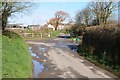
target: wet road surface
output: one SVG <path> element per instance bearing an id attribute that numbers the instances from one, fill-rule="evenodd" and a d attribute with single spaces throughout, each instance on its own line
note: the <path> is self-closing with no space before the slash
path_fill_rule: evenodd
<path id="1" fill-rule="evenodd" d="M 82 57 L 79 56 L 76 51 L 77 49 L 77 45 L 79 44 L 71 42 L 67 39 L 63 38 L 56 38 L 54 39 L 43 41 L 28 41 L 26 42 L 30 45 L 29 50 L 33 59 L 32 61 L 34 66 L 34 78 L 87 78 L 85 79 L 90 78 L 117 78 L 114 75 L 108 72 L 107 71 L 95 66 L 95 65 L 86 60 Z"/>

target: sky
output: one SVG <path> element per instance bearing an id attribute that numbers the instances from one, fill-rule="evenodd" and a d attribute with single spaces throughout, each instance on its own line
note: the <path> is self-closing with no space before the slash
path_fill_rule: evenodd
<path id="1" fill-rule="evenodd" d="M 13 16 L 9 18 L 9 23 L 17 23 L 25 25 L 33 25 L 31 24 L 38 25 L 44 25 L 46 22 L 47 21 L 51 18 L 54 17 L 55 12 L 61 10 L 66 12 L 69 13 L 71 18 L 74 19 L 75 15 L 77 12 L 78 11 L 84 9 L 85 7 L 88 3 L 89 2 L 38 2 L 34 3 L 35 8 L 34 6 L 30 11 L 29 9 L 29 12 L 24 13 L 20 14 L 20 13 Z"/>

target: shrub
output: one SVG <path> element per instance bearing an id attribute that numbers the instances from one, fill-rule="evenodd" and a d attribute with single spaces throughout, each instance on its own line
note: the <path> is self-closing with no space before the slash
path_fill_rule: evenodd
<path id="1" fill-rule="evenodd" d="M 102 61 L 100 60 L 103 59 L 109 62 L 108 64 L 119 65 L 120 63 L 120 28 L 117 26 L 99 26 L 97 27 L 90 27 L 85 29 L 85 33 L 83 35 L 83 43 L 84 45 L 94 47 L 93 55 L 97 56 L 98 57 L 98 61 Z"/>
<path id="2" fill-rule="evenodd" d="M 15 32 L 6 30 L 6 31 L 3 32 L 5 33 L 1 33 L 4 35 L 8 37 L 13 39 L 17 38 L 21 38 L 20 35 L 19 35 L 16 33 Z"/>
<path id="3" fill-rule="evenodd" d="M 74 26 L 70 29 L 71 35 L 72 37 L 81 36 L 85 27 L 85 26 L 80 24 L 77 24 L 73 25 Z"/>

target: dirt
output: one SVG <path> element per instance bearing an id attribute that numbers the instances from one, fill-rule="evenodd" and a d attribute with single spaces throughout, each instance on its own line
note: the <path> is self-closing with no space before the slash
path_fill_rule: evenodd
<path id="1" fill-rule="evenodd" d="M 40 73 L 38 75 L 39 78 L 87 78 L 85 79 L 92 78 L 117 78 L 116 76 L 105 70 L 96 66 L 82 57 L 77 54 L 77 52 L 73 51 L 72 50 L 68 45 L 77 45 L 75 42 L 74 44 L 69 41 L 69 39 L 59 38 L 54 38 L 56 39 L 52 39 L 43 41 L 27 41 L 27 42 L 32 48 L 33 54 L 34 52 L 37 56 L 41 57 L 39 58 L 33 57 L 33 60 L 35 60 L 39 62 L 44 64 L 44 70 Z M 40 49 L 44 49 L 44 48 L 47 50 L 41 50 L 38 48 L 42 47 L 44 47 Z M 43 54 L 40 54 L 41 53 Z"/>

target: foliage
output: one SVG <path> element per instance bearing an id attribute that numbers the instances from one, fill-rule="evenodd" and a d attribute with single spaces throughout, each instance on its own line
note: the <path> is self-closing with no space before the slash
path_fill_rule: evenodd
<path id="1" fill-rule="evenodd" d="M 91 16 L 91 11 L 88 6 L 87 8 L 86 6 L 86 8 L 80 11 L 77 12 L 79 13 L 77 13 L 75 18 L 76 22 L 76 24 L 84 24 L 85 26 L 89 26 L 89 24 Z"/>
<path id="2" fill-rule="evenodd" d="M 31 4 L 30 3 L 22 2 L 24 3 L 16 2 L 4 2 L 0 3 L 1 4 L 3 5 L 0 7 L 0 16 L 2 16 L 2 31 L 4 32 L 6 26 L 8 21 L 8 18 L 15 13 L 24 12 L 22 11 L 28 10 L 31 6 Z"/>
<path id="3" fill-rule="evenodd" d="M 62 24 L 60 23 L 66 20 L 67 17 L 68 19 L 69 15 L 67 12 L 62 11 L 58 11 L 55 13 L 55 17 L 50 19 L 48 23 L 49 24 L 54 25 L 56 31 L 58 26 L 58 25 Z"/>
<path id="4" fill-rule="evenodd" d="M 111 2 L 110 0 L 108 2 L 104 1 L 96 2 L 91 2 L 89 5 L 89 9 L 90 7 L 91 12 L 93 15 L 93 19 L 97 25 L 104 24 L 106 24 L 108 20 L 109 16 L 110 17 L 114 10 L 116 10 L 117 5 L 116 4 L 115 2 Z"/>
<path id="5" fill-rule="evenodd" d="M 70 36 L 73 37 L 81 36 L 84 30 L 85 26 L 80 24 L 74 24 L 72 28 L 70 30 Z"/>
<path id="6" fill-rule="evenodd" d="M 3 35 L 13 39 L 20 38 L 21 38 L 18 34 L 12 31 L 5 30 L 3 34 Z"/>
<path id="7" fill-rule="evenodd" d="M 2 38 L 2 77 L 5 78 L 30 78 L 32 75 L 32 65 L 31 56 L 29 52 L 28 51 L 28 45 L 26 45 L 26 43 L 17 35 L 13 33 L 9 32 L 7 32 L 6 34 L 7 36 L 3 35 Z M 8 33 L 10 34 L 8 35 L 7 33 Z"/>
<path id="8" fill-rule="evenodd" d="M 2 64 L 2 35 L 0 33 L 0 64 Z M 0 78 L 2 78 L 2 65 L 0 65 Z"/>
<path id="9" fill-rule="evenodd" d="M 110 67 L 115 70 L 120 71 L 120 46 L 119 47 L 120 43 L 120 30 L 119 26 L 115 26 L 116 25 L 112 26 L 104 26 L 92 27 L 86 28 L 84 35 L 83 33 L 83 38 L 82 45 L 85 45 L 81 47 L 80 47 L 83 51 L 84 53 L 84 51 L 88 53 L 85 53 L 85 57 L 86 55 L 88 56 L 89 54 L 89 58 L 91 56 L 94 56 L 91 58 L 95 58 L 94 59 L 100 63 L 102 63 L 102 64 Z M 89 51 L 85 49 L 88 48 L 89 50 Z M 78 51 L 81 52 L 81 51 L 82 50 Z M 98 57 L 96 58 L 93 57 Z"/>
<path id="10" fill-rule="evenodd" d="M 107 1 L 109 2 L 104 1 L 106 2 L 102 1 L 98 1 L 100 2 L 91 2 L 82 10 L 77 13 L 75 18 L 77 25 L 79 23 L 80 24 L 84 24 L 85 26 L 96 25 L 107 24 L 108 20 L 112 15 L 113 13 L 117 8 L 117 4 L 115 2 Z"/>
<path id="11" fill-rule="evenodd" d="M 84 24 L 87 26 L 89 26 L 89 22 L 91 17 L 90 9 L 87 7 L 82 11 Z"/>
<path id="12" fill-rule="evenodd" d="M 78 47 L 78 52 L 80 56 L 84 56 L 86 59 L 95 64 L 95 65 L 100 67 L 110 72 L 119 77 L 120 77 L 120 65 L 115 65 L 113 66 L 112 64 L 108 64 L 108 61 L 106 61 L 107 57 L 99 60 L 98 62 L 98 56 L 92 54 L 94 53 L 91 51 L 94 51 L 94 48 L 89 46 L 84 45 L 82 44 L 81 46 L 81 43 Z M 114 67 L 115 67 L 115 68 L 114 69 Z"/>
<path id="13" fill-rule="evenodd" d="M 82 11 L 78 11 L 75 16 L 76 25 L 77 24 L 82 24 L 83 19 L 83 15 Z"/>

